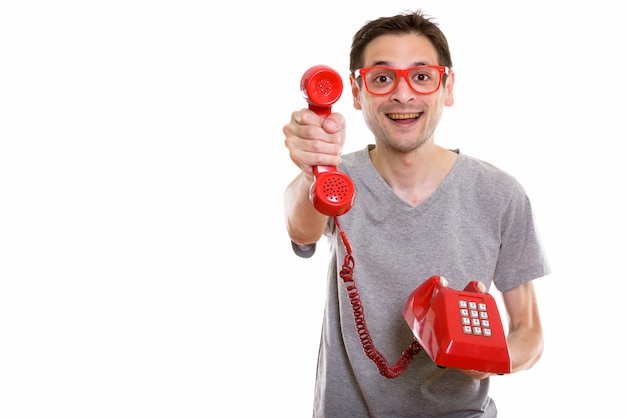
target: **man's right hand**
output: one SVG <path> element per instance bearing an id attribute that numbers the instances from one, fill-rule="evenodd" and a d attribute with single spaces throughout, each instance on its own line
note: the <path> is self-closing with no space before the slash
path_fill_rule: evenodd
<path id="1" fill-rule="evenodd" d="M 289 151 L 291 160 L 300 168 L 305 175 L 313 177 L 313 166 L 338 166 L 341 162 L 341 154 L 346 135 L 346 125 L 345 118 L 340 113 L 332 113 L 325 118 L 318 115 L 314 112 L 306 108 L 292 113 L 290 122 L 282 128 L 285 138 L 284 142 Z"/>

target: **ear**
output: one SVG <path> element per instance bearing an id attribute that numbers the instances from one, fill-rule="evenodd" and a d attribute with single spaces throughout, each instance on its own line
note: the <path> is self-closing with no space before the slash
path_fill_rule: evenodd
<path id="1" fill-rule="evenodd" d="M 455 78 L 455 74 L 453 70 L 450 70 L 450 74 L 446 77 L 445 88 L 444 90 L 446 95 L 445 100 L 445 105 L 447 106 L 451 106 L 454 104 L 453 91 L 454 84 Z"/>
<path id="2" fill-rule="evenodd" d="M 357 81 L 352 74 L 351 76 L 350 74 L 351 90 L 353 98 L 353 107 L 357 110 L 361 110 L 360 97 L 360 89 L 359 85 Z"/>

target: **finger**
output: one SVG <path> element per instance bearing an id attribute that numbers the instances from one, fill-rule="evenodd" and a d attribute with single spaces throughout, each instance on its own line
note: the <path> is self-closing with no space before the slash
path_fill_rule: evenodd
<path id="1" fill-rule="evenodd" d="M 331 113 L 323 122 L 322 126 L 326 132 L 331 133 L 336 133 L 341 131 L 345 131 L 345 119 L 342 114 L 336 113 Z"/>
<path id="2" fill-rule="evenodd" d="M 299 125 L 310 125 L 320 127 L 324 121 L 324 118 L 318 115 L 310 109 L 305 108 L 293 113 L 293 117 L 294 121 Z"/>

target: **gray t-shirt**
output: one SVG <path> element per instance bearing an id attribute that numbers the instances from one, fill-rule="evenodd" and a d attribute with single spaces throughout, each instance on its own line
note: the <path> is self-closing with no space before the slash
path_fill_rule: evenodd
<path id="1" fill-rule="evenodd" d="M 414 339 L 401 313 L 410 293 L 425 280 L 434 275 L 445 276 L 452 288 L 463 289 L 468 282 L 478 279 L 489 288 L 492 282 L 499 291 L 506 291 L 549 273 L 549 267 L 537 233 L 529 200 L 521 185 L 511 176 L 489 164 L 461 153 L 450 173 L 430 197 L 415 208 L 398 197 L 374 168 L 369 157 L 370 145 L 363 150 L 345 155 L 339 168 L 353 179 L 356 191 L 354 206 L 348 213 L 337 218 L 351 246 L 354 259 L 354 278 L 363 306 L 366 324 L 376 348 L 393 366 Z M 375 365 L 365 354 L 357 333 L 352 307 L 344 284 L 337 272 L 341 270 L 346 252 L 333 220 L 329 218 L 327 232 L 332 248 L 314 399 L 313 417 L 496 417 L 496 406 L 488 395 L 489 379 L 475 380 L 454 370 L 438 368 L 422 350 L 399 377 L 391 379 L 382 376 Z"/>

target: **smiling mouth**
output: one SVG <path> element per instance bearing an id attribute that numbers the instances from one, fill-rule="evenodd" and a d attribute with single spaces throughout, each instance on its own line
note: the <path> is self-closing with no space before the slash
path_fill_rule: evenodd
<path id="1" fill-rule="evenodd" d="M 393 120 L 400 120 L 415 119 L 419 118 L 419 117 L 421 113 L 390 113 L 386 116 Z"/>

